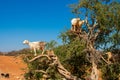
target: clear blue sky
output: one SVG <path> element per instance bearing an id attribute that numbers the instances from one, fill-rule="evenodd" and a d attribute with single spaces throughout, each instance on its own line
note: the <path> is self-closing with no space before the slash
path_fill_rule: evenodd
<path id="1" fill-rule="evenodd" d="M 50 42 L 48 41 L 54 40 L 58 42 L 60 42 L 61 41 L 57 38 L 61 31 L 62 31 L 65 29 L 65 25 L 68 28 L 70 28 L 70 19 L 74 17 L 75 17 L 75 15 L 71 13 L 71 9 L 67 6 L 70 4 L 79 2 L 77 1 L 79 0 L 0 0 L 0 51 L 5 52 L 6 52 L 14 50 L 19 50 L 27 47 L 27 45 L 23 45 L 22 42 L 26 39 L 32 41 L 45 41 Z"/>

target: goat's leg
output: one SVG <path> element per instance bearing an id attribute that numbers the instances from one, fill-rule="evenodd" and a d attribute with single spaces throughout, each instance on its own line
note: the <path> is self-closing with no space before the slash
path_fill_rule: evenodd
<path id="1" fill-rule="evenodd" d="M 76 31 L 76 26 L 74 24 L 73 29 L 73 31 Z"/>
<path id="2" fill-rule="evenodd" d="M 37 55 L 36 50 L 34 47 L 34 56 L 36 56 Z"/>
<path id="3" fill-rule="evenodd" d="M 42 53 L 43 54 L 45 50 L 43 48 Z"/>
<path id="4" fill-rule="evenodd" d="M 74 26 L 72 24 L 71 29 L 71 31 L 74 31 Z"/>

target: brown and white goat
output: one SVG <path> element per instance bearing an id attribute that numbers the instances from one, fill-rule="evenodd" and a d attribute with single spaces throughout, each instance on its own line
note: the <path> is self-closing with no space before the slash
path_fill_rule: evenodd
<path id="1" fill-rule="evenodd" d="M 71 30 L 74 31 L 80 31 L 81 33 L 81 28 L 84 22 L 88 21 L 86 20 L 80 20 L 80 18 L 73 18 L 71 21 L 71 26 L 72 24 Z"/>
<path id="2" fill-rule="evenodd" d="M 35 42 L 31 42 L 27 40 L 25 40 L 24 39 L 23 44 L 25 44 L 29 45 L 30 49 L 34 51 L 35 55 L 34 53 L 35 57 L 37 54 L 37 50 L 41 50 L 42 51 L 42 55 L 43 53 L 45 48 L 46 42 L 38 42 L 40 41 Z"/>

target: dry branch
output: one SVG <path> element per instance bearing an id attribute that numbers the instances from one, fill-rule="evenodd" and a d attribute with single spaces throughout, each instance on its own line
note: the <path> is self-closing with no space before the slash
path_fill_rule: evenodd
<path id="1" fill-rule="evenodd" d="M 35 72 L 39 72 L 42 73 L 47 74 L 47 72 L 42 70 L 35 70 Z"/>
<path id="2" fill-rule="evenodd" d="M 39 55 L 28 61 L 31 62 L 39 58 L 43 57 L 47 57 L 49 61 L 50 59 L 50 57 L 49 56 L 44 54 L 45 55 Z"/>

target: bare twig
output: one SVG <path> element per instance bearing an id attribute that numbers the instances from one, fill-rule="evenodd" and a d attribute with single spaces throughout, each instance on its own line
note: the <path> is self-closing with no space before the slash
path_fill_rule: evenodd
<path id="1" fill-rule="evenodd" d="M 102 61 L 105 61 L 108 65 L 109 63 L 109 62 L 105 60 L 103 56 L 100 57 L 104 60 Z"/>

